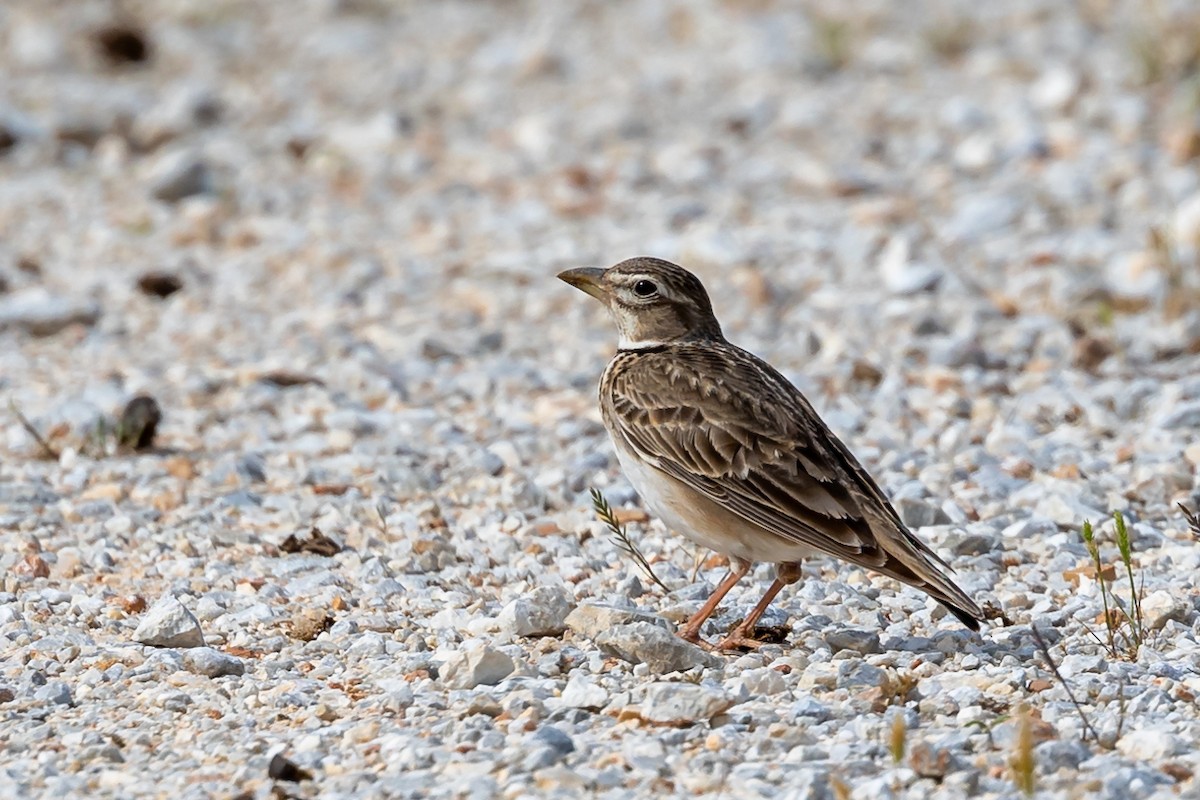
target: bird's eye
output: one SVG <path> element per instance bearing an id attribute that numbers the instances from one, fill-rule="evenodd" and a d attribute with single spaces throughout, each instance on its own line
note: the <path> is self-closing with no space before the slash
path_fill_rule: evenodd
<path id="1" fill-rule="evenodd" d="M 636 295 L 643 298 L 649 297 L 653 295 L 658 291 L 656 285 L 652 282 L 648 280 L 639 280 L 634 285 L 633 290 Z"/>

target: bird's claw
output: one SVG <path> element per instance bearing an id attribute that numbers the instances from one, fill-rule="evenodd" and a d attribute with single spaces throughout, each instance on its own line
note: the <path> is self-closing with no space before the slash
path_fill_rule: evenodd
<path id="1" fill-rule="evenodd" d="M 735 630 L 728 635 L 715 645 L 713 649 L 729 652 L 736 652 L 749 650 L 753 651 L 757 650 L 769 642 L 767 642 L 756 639 L 751 635 L 747 635 L 739 631 Z"/>

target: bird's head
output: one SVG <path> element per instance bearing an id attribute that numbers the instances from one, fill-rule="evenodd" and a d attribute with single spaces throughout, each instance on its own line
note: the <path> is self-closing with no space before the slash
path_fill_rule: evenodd
<path id="1" fill-rule="evenodd" d="M 638 257 L 623 261 L 609 268 L 576 268 L 559 273 L 559 278 L 603 302 L 618 327 L 621 349 L 642 349 L 680 341 L 722 340 L 723 336 L 706 291 L 698 279 L 684 268 L 663 260 L 649 257 Z"/>

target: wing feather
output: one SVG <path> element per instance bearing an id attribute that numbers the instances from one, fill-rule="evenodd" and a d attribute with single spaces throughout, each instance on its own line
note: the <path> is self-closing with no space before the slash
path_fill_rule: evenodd
<path id="1" fill-rule="evenodd" d="M 825 425 L 802 394 L 764 361 L 726 342 L 696 344 L 679 343 L 667 352 L 620 353 L 610 366 L 600 389 L 606 424 L 612 433 L 642 458 L 742 518 L 780 536 L 834 556 L 894 576 L 978 617 L 978 607 L 938 569 L 947 565 L 905 527 L 883 492 L 840 440 Z"/>

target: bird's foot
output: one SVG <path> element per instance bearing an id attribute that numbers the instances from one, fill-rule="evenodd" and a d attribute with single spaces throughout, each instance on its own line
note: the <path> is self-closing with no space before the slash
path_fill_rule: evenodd
<path id="1" fill-rule="evenodd" d="M 724 651 L 741 652 L 758 650 L 765 645 L 772 645 L 783 644 L 786 640 L 789 629 L 785 626 L 767 626 L 748 628 L 744 625 L 738 625 L 730 631 L 728 635 L 715 645 L 715 649 Z"/>
<path id="2" fill-rule="evenodd" d="M 713 645 L 702 638 L 696 630 L 691 630 L 686 628 L 677 632 L 677 636 L 683 640 L 699 647 L 707 651 L 712 651 L 715 649 Z"/>
<path id="3" fill-rule="evenodd" d="M 716 644 L 714 649 L 722 651 L 737 652 L 753 651 L 758 649 L 769 642 L 761 641 L 736 629 Z"/>

